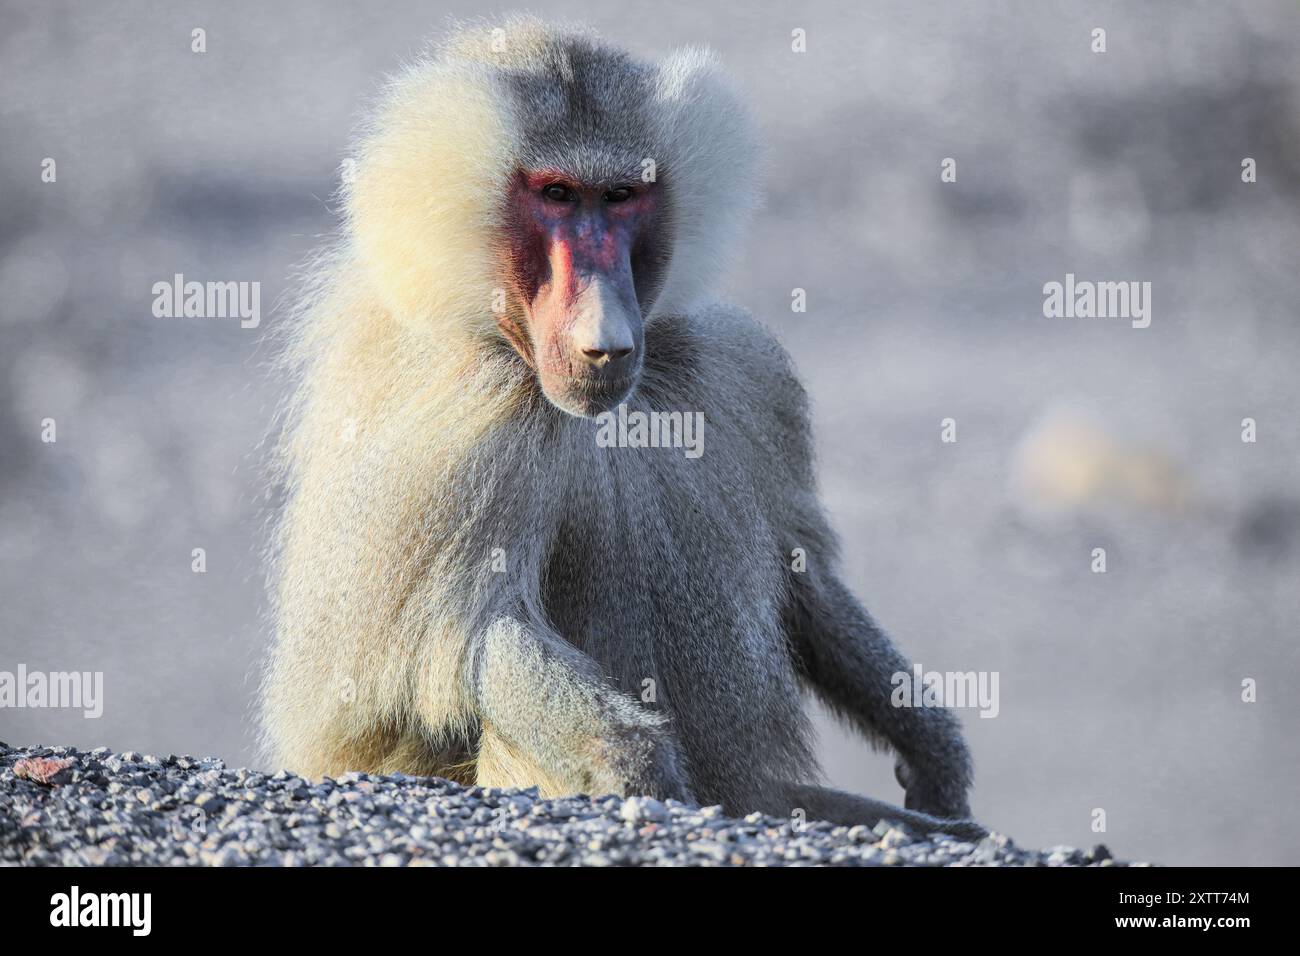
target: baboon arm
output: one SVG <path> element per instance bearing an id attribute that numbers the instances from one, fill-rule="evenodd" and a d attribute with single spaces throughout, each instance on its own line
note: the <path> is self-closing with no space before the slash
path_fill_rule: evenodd
<path id="1" fill-rule="evenodd" d="M 513 617 L 501 617 L 488 627 L 474 646 L 469 675 L 478 716 L 495 753 L 481 755 L 498 765 L 530 766 L 540 778 L 482 781 L 523 786 L 538 784 L 555 793 L 645 795 L 694 803 L 680 751 L 663 715 L 615 689 L 595 661 L 547 629 Z M 504 750 L 510 756 L 498 760 Z"/>
<path id="2" fill-rule="evenodd" d="M 966 794 L 972 779 L 972 764 L 956 715 L 943 707 L 894 707 L 891 700 L 893 674 L 912 670 L 909 663 L 835 574 L 806 574 L 792 574 L 792 597 L 788 628 L 795 657 L 805 679 L 834 713 L 850 722 L 874 743 L 890 745 L 898 755 L 897 775 L 907 792 L 905 807 L 948 817 L 968 817 L 970 812 Z"/>

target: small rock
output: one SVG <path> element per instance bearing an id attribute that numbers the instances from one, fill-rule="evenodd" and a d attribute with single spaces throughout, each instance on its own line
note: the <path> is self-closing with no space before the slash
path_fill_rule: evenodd
<path id="1" fill-rule="evenodd" d="M 668 819 L 669 814 L 663 803 L 650 797 L 639 797 L 635 796 L 625 799 L 619 812 L 622 819 L 630 823 L 649 822 L 660 822 Z"/>
<path id="2" fill-rule="evenodd" d="M 72 776 L 71 771 L 75 764 L 74 760 L 70 758 L 57 759 L 38 757 L 17 760 L 12 769 L 16 777 L 45 785 L 57 785 L 68 782 Z"/>

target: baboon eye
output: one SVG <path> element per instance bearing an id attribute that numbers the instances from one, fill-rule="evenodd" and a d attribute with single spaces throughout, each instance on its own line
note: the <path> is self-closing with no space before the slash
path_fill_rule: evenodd
<path id="1" fill-rule="evenodd" d="M 631 187 L 622 186 L 609 190 L 604 193 L 604 198 L 606 202 L 615 203 L 626 201 L 632 197 L 633 193 Z"/>
<path id="2" fill-rule="evenodd" d="M 551 201 L 560 202 L 568 202 L 573 201 L 576 197 L 572 189 L 560 183 L 555 183 L 545 186 L 542 191 L 544 196 Z"/>

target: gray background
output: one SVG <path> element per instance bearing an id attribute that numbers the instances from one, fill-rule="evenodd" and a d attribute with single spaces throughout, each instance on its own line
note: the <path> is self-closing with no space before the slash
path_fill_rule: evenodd
<path id="1" fill-rule="evenodd" d="M 587 3 L 534 3 L 536 12 L 591 21 L 607 36 L 647 56 L 684 43 L 716 46 L 752 100 L 768 148 L 768 197 L 730 286 L 790 349 L 813 395 L 825 497 L 844 538 L 848 579 L 905 649 L 929 668 L 999 671 L 1002 713 L 994 720 L 962 713 L 977 761 L 976 815 L 1026 844 L 1107 842 L 1123 856 L 1172 863 L 1300 863 L 1300 829 L 1292 814 L 1300 762 L 1296 621 L 1300 618 L 1300 401 L 1297 244 L 1300 236 L 1300 17 L 1293 2 L 1095 4 L 1017 3 Z M 266 368 L 272 302 L 333 220 L 329 200 L 352 127 L 383 76 L 454 15 L 481 13 L 496 5 L 415 3 L 0 4 L 0 669 L 103 670 L 107 709 L 98 722 L 64 711 L 0 710 L 0 739 L 255 759 L 249 721 L 257 663 L 267 640 L 258 546 L 277 501 L 261 477 L 262 440 L 283 387 Z M 151 286 L 178 271 L 192 279 L 261 281 L 264 327 L 242 331 L 234 321 L 153 318 Z M 1153 325 L 1140 331 L 1121 320 L 1044 319 L 1041 286 L 1065 276 L 1153 282 Z M 835 783 L 897 800 L 889 761 L 823 721 L 824 762 Z M 1025 492 L 1022 468 L 1063 459 L 1066 470 L 1112 475 L 1108 491 L 1070 501 L 1057 482 L 1044 499 Z M 1102 452 L 1070 439 L 1056 458 L 1023 444 L 1027 435 L 1067 436 L 1071 417 L 1085 416 Z M 940 444 L 939 419 L 957 419 L 958 443 Z M 939 161 L 957 158 L 958 183 L 939 183 Z M 1241 157 L 1258 160 L 1260 182 L 1240 182 Z M 192 27 L 208 29 L 208 53 L 189 52 Z M 1109 53 L 1089 51 L 1092 27 L 1107 28 Z M 1090 573 L 1091 548 L 1107 548 L 1108 573 Z M 808 30 L 808 53 L 789 52 L 791 28 Z M 1257 444 L 1239 441 L 1245 416 L 1259 420 Z M 1259 680 L 1258 703 L 1239 700 L 1244 677 Z M 791 288 L 807 289 L 808 312 L 790 312 Z M 193 547 L 207 548 L 207 574 L 190 572 Z M 44 417 L 58 420 L 58 443 L 38 439 Z M 58 183 L 41 183 L 40 161 L 57 159 Z M 1091 808 L 1107 810 L 1107 833 L 1090 832 Z"/>

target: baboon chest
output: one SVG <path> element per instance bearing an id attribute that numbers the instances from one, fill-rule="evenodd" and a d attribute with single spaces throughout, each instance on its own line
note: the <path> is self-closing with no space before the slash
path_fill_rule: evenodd
<path id="1" fill-rule="evenodd" d="M 709 673 L 713 690 L 742 700 L 754 688 L 754 672 L 787 674 L 788 658 L 780 625 L 781 570 L 776 543 L 751 492 L 711 481 L 708 471 L 690 472 L 691 462 L 660 458 L 644 462 L 642 467 L 597 472 L 585 494 L 571 496 L 552 542 L 543 580 L 543 599 L 550 622 L 561 636 L 603 664 L 621 689 L 648 701 Z"/>

